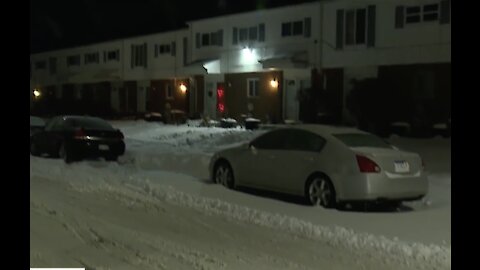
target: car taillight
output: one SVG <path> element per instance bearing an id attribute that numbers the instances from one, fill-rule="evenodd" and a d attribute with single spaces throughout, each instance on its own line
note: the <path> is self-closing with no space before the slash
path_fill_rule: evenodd
<path id="1" fill-rule="evenodd" d="M 74 133 L 74 139 L 80 139 L 80 140 L 88 138 L 87 137 L 87 136 L 84 130 L 82 129 L 78 129 L 80 130 L 76 130 Z"/>
<path id="2" fill-rule="evenodd" d="M 376 173 L 380 172 L 380 168 L 375 162 L 368 158 L 364 156 L 360 155 L 356 155 L 357 162 L 359 167 L 360 171 L 364 173 Z"/>

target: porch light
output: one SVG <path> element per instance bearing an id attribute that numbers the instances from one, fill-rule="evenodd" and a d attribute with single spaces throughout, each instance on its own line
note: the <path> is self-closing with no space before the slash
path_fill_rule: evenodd
<path id="1" fill-rule="evenodd" d="M 278 86 L 278 80 L 275 78 L 271 80 L 270 83 L 271 87 L 276 89 Z"/>
<path id="2" fill-rule="evenodd" d="M 185 84 L 183 83 L 181 83 L 179 87 L 183 94 L 184 93 L 187 91 L 187 88 Z"/>
<path id="3" fill-rule="evenodd" d="M 39 90 L 35 89 L 34 88 L 33 94 L 35 98 L 37 98 L 41 96 L 41 92 Z"/>

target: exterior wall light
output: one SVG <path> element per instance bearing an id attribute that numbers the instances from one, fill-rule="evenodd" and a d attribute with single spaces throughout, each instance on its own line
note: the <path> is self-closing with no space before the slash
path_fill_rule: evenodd
<path id="1" fill-rule="evenodd" d="M 185 84 L 183 83 L 181 83 L 179 87 L 183 94 L 184 93 L 187 91 L 187 88 Z"/>
<path id="2" fill-rule="evenodd" d="M 275 78 L 271 80 L 270 83 L 271 87 L 274 88 L 278 88 L 278 80 Z"/>
<path id="3" fill-rule="evenodd" d="M 35 98 L 39 98 L 41 96 L 41 92 L 39 90 L 35 89 L 34 88 L 33 94 Z"/>

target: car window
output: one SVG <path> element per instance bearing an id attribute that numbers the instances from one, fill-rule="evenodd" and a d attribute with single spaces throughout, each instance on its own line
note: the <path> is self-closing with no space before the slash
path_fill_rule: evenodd
<path id="1" fill-rule="evenodd" d="M 279 150 L 286 149 L 286 145 L 288 144 L 287 139 L 288 130 L 275 130 L 267 133 L 258 138 L 252 142 L 252 145 L 256 148 L 260 149 Z"/>
<path id="2" fill-rule="evenodd" d="M 67 118 L 66 123 L 67 127 L 72 128 L 77 128 L 94 129 L 109 130 L 113 130 L 113 127 L 107 122 L 99 118 L 87 117 L 83 118 Z"/>
<path id="3" fill-rule="evenodd" d="M 46 131 L 50 131 L 55 129 L 54 127 L 56 126 L 58 121 L 62 119 L 60 117 L 56 117 L 51 119 L 50 119 L 46 125 L 45 128 Z"/>
<path id="4" fill-rule="evenodd" d="M 41 127 L 45 126 L 45 121 L 42 119 L 38 117 L 32 116 L 30 116 L 30 126 L 37 127 Z"/>
<path id="5" fill-rule="evenodd" d="M 288 143 L 289 141 L 288 149 L 298 151 L 305 151 L 320 152 L 324 146 L 326 141 L 325 139 L 318 135 L 308 131 L 295 129 L 289 130 L 289 136 Z"/>
<path id="6" fill-rule="evenodd" d="M 388 148 L 393 148 L 392 146 L 380 138 L 371 134 L 353 133 L 347 133 L 345 134 L 334 134 L 332 135 L 341 141 L 341 142 L 350 147 L 367 147 Z"/>

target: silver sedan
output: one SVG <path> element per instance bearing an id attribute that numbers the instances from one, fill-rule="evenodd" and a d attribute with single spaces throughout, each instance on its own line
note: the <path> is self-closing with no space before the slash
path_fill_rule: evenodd
<path id="1" fill-rule="evenodd" d="M 417 154 L 400 150 L 374 135 L 356 129 L 316 125 L 299 125 L 280 128 L 264 133 L 249 143 L 215 153 L 211 160 L 209 168 L 212 180 L 229 188 L 244 186 L 304 196 L 311 205 L 320 205 L 327 208 L 335 207 L 339 202 L 372 201 L 400 202 L 419 199 L 427 194 L 428 184 L 421 157 Z"/>

